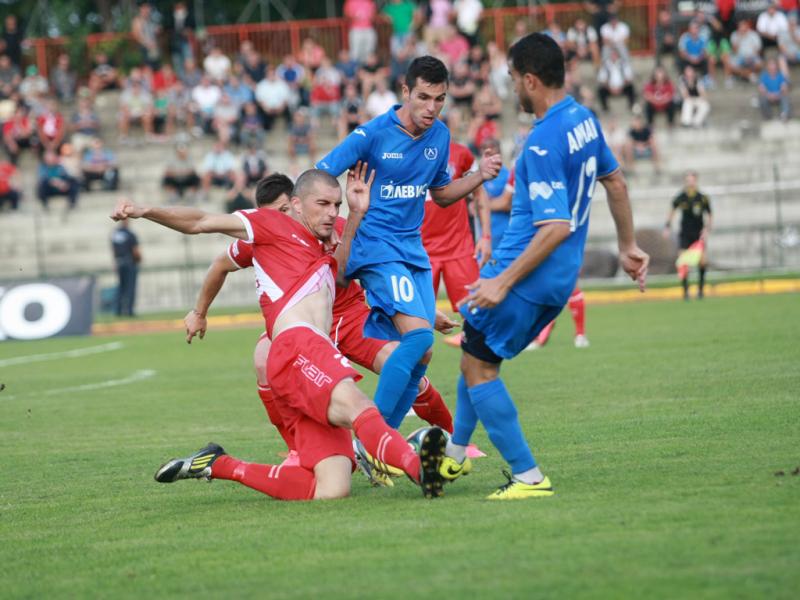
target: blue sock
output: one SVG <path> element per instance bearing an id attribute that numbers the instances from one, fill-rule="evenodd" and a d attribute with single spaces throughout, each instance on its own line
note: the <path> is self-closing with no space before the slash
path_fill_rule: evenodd
<path id="1" fill-rule="evenodd" d="M 536 463 L 522 432 L 516 408 L 502 380 L 500 378 L 469 388 L 469 394 L 474 409 L 485 428 L 492 442 L 511 467 L 513 473 L 521 473 L 535 467 Z"/>
<path id="2" fill-rule="evenodd" d="M 457 382 L 457 402 L 454 423 L 454 432 L 452 436 L 452 442 L 457 445 L 466 446 L 470 440 L 478 421 L 478 416 L 474 409 L 470 398 L 469 391 L 462 374 Z"/>
<path id="3" fill-rule="evenodd" d="M 399 427 L 408 412 L 411 408 L 415 401 L 419 392 L 419 383 L 421 379 L 425 374 L 427 370 L 427 364 L 419 363 L 412 369 L 408 385 L 400 399 L 395 410 L 392 414 L 386 421 L 389 426 L 395 429 Z"/>
<path id="4" fill-rule="evenodd" d="M 432 330 L 423 328 L 410 331 L 401 337 L 399 346 L 394 350 L 384 365 L 379 380 L 374 399 L 376 405 L 384 419 L 390 419 L 394 413 L 401 399 L 409 384 L 413 370 L 433 343 L 434 339 Z"/>

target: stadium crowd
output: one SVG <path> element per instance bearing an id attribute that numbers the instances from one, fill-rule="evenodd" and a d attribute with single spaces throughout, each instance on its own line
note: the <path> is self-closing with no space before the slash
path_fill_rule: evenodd
<path id="1" fill-rule="evenodd" d="M 162 184 L 169 202 L 206 200 L 214 187 L 221 188 L 231 209 L 251 204 L 253 185 L 271 170 L 264 148 L 286 143 L 293 177 L 318 159 L 320 128 L 328 127 L 340 138 L 397 103 L 403 73 L 414 58 L 429 53 L 443 60 L 451 74 L 446 113 L 453 138 L 464 142 L 476 155 L 486 142 L 503 137 L 500 118 L 510 90 L 506 56 L 495 40 L 481 39 L 479 26 L 484 6 L 479 0 L 435 0 L 418 4 L 409 0 L 390 0 L 379 9 L 375 0 L 346 0 L 343 11 L 349 26 L 349 47 L 332 56 L 311 36 L 303 39 L 299 53 L 271 62 L 247 39 L 228 57 L 220 47 L 193 34 L 194 22 L 186 3 L 177 1 L 170 15 L 157 15 L 148 3 L 141 3 L 130 30 L 141 54 L 139 65 L 124 71 L 108 53 L 95 52 L 89 73 L 79 73 L 66 54 L 61 54 L 45 79 L 34 64 L 23 64 L 23 37 L 16 17 L 5 18 L 0 56 L 0 117 L 6 159 L 0 163 L 0 204 L 16 209 L 23 195 L 35 195 L 46 209 L 52 196 L 64 196 L 72 208 L 95 183 L 110 191 L 119 187 L 121 173 L 113 147 L 141 141 L 131 128 L 141 128 L 146 144 L 176 143 L 175 155 L 164 170 Z M 676 12 L 661 10 L 653 35 L 657 46 L 651 75 L 642 83 L 633 72 L 629 42 L 632 30 L 620 15 L 620 1 L 587 0 L 586 13 L 565 29 L 552 20 L 543 31 L 563 48 L 567 61 L 567 90 L 607 122 L 610 143 L 628 171 L 641 158 L 651 158 L 658 172 L 660 155 L 653 129 L 660 114 L 669 127 L 703 128 L 713 111 L 707 90 L 739 87 L 750 93 L 763 118 L 791 119 L 789 90 L 792 66 L 800 62 L 800 31 L 797 0 L 780 0 L 758 15 L 737 15 L 733 0 L 703 3 L 684 25 Z M 25 151 L 35 154 L 39 163 L 36 190 L 22 190 L 16 165 Z M 119 90 L 112 98 L 118 111 L 116 131 L 103 129 L 96 107 L 98 96 L 108 90 Z M 213 147 L 198 165 L 191 162 L 185 146 L 194 138 L 213 138 Z M 380 18 L 392 24 L 388 52 L 379 49 L 375 23 Z M 529 31 L 529 22 L 518 20 L 507 46 Z M 615 97 L 624 97 L 628 111 L 611 110 Z"/>

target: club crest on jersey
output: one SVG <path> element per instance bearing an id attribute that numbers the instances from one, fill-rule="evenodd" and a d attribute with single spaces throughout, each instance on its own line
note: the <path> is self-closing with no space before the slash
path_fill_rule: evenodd
<path id="1" fill-rule="evenodd" d="M 380 186 L 380 198 L 385 199 L 394 199 L 398 198 L 405 199 L 411 199 L 423 196 L 428 192 L 428 184 L 416 185 L 396 185 L 389 183 L 391 184 L 384 184 Z"/>
<path id="2" fill-rule="evenodd" d="M 427 160 L 435 160 L 438 156 L 438 148 L 432 147 L 426 147 L 424 150 L 424 155 Z"/>

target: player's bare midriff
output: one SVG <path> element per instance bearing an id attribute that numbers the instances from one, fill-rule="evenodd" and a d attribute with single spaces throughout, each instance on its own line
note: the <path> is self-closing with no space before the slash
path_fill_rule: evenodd
<path id="1" fill-rule="evenodd" d="M 322 288 L 307 294 L 281 313 L 276 319 L 272 333 L 272 339 L 276 338 L 281 332 L 291 327 L 301 324 L 308 324 L 323 332 L 329 332 L 332 324 L 332 307 L 334 298 L 330 287 L 324 285 Z"/>

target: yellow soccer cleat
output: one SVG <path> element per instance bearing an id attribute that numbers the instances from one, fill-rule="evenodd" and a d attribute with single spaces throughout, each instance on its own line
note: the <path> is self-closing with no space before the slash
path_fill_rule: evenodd
<path id="1" fill-rule="evenodd" d="M 394 487 L 392 476 L 386 469 L 391 469 L 397 472 L 397 476 L 404 475 L 403 471 L 395 468 L 375 459 L 364 447 L 360 440 L 354 438 L 353 443 L 353 448 L 357 464 L 359 468 L 365 475 L 373 487 Z"/>
<path id="2" fill-rule="evenodd" d="M 527 484 L 516 480 L 506 471 L 503 471 L 509 482 L 501 486 L 494 492 L 487 497 L 488 500 L 513 500 L 533 498 L 546 497 L 554 495 L 554 491 L 552 486 L 548 477 L 546 477 L 540 482 L 536 484 Z"/>
<path id="3" fill-rule="evenodd" d="M 449 456 L 445 456 L 442 461 L 440 468 L 440 475 L 448 482 L 452 482 L 462 476 L 464 476 L 470 473 L 472 468 L 472 463 L 470 459 L 466 457 L 461 463 Z"/>

